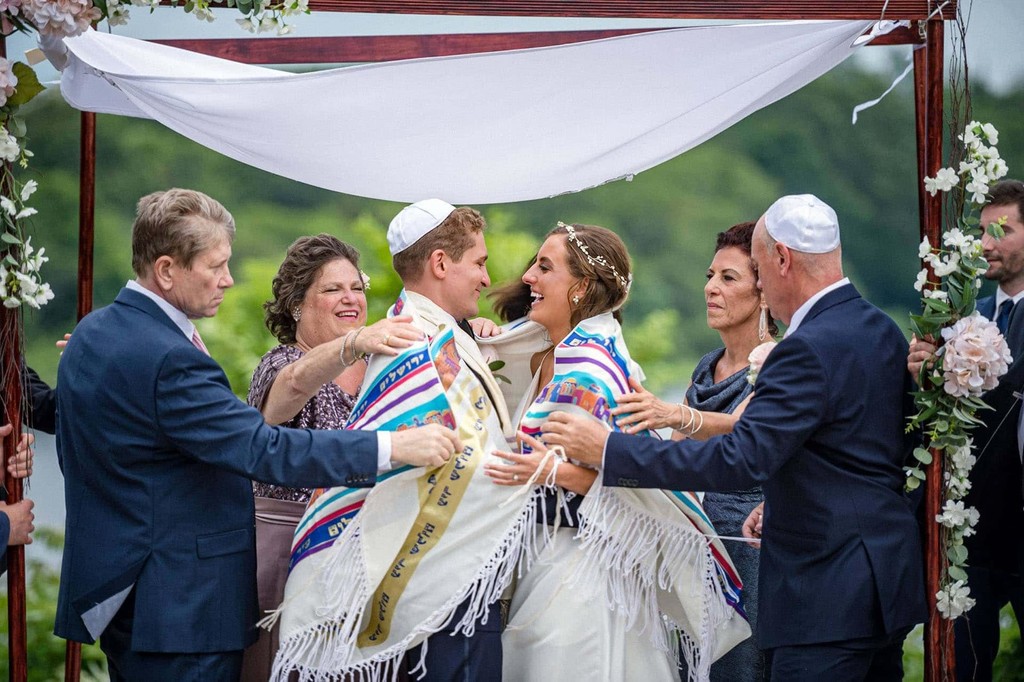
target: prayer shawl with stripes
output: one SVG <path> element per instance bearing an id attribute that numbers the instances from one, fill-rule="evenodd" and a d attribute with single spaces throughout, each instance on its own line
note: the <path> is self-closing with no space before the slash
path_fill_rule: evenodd
<path id="1" fill-rule="evenodd" d="M 335 488 L 315 492 L 294 536 L 289 578 L 281 608 L 281 643 L 271 678 L 284 681 L 294 669 L 303 680 L 333 680 L 352 674 L 365 681 L 395 678 L 405 652 L 448 624 L 459 604 L 470 607 L 454 628 L 471 636 L 476 623 L 509 584 L 522 555 L 529 552 L 537 523 L 530 495 L 502 505 L 516 490 L 495 485 L 482 472 L 482 464 L 494 451 L 507 449 L 495 412 L 476 376 L 465 366 L 456 347 L 452 327 L 394 357 L 373 356 L 347 428 L 393 431 L 434 422 L 456 429 L 464 447 L 444 466 L 431 470 L 403 466 L 379 476 L 373 489 Z M 416 313 L 404 293 L 389 314 Z"/>
<path id="2" fill-rule="evenodd" d="M 657 648 L 674 652 L 677 633 L 692 679 L 707 679 L 711 663 L 751 634 L 742 609 L 741 581 L 721 541 L 704 512 L 697 495 L 691 492 L 633 489 L 604 487 L 599 476 L 579 509 L 580 529 L 576 537 L 583 544 L 584 560 L 567 581 L 603 581 L 607 606 L 626 615 L 631 628 L 649 633 Z M 540 392 L 519 425 L 523 432 L 542 438 L 542 425 L 553 411 L 590 415 L 614 430 L 619 430 L 610 412 L 617 404 L 616 397 L 629 391 L 628 379 L 640 370 L 628 354 L 620 325 L 609 312 L 583 321 L 554 349 L 554 377 Z M 501 342 L 498 336 L 497 348 L 501 356 Z"/>

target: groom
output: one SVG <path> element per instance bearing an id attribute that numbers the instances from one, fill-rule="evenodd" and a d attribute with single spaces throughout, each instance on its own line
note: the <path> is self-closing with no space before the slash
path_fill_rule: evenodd
<path id="1" fill-rule="evenodd" d="M 910 628 L 926 617 L 918 527 L 903 492 L 904 429 L 909 381 L 903 367 L 908 345 L 894 322 L 861 297 L 842 272 L 839 226 L 834 210 L 810 194 L 779 198 L 758 221 L 753 236 L 753 257 L 769 308 L 789 327 L 785 337 L 764 363 L 756 382 L 754 396 L 732 433 L 704 441 L 666 441 L 608 432 L 594 421 L 557 412 L 545 426 L 547 444 L 564 446 L 567 456 L 603 468 L 603 484 L 610 486 L 726 491 L 763 484 L 765 515 L 760 567 L 759 646 L 770 651 L 772 680 L 902 680 L 901 643 Z"/>
<path id="2" fill-rule="evenodd" d="M 501 390 L 482 356 L 467 320 L 478 314 L 478 303 L 482 290 L 491 284 L 486 265 L 488 254 L 483 234 L 486 224 L 480 213 L 469 207 L 458 208 L 438 199 L 426 199 L 406 207 L 391 221 L 387 236 L 395 270 L 402 280 L 410 305 L 415 324 L 430 338 L 444 328 L 453 328 L 456 346 L 461 359 L 479 382 L 497 415 L 506 438 L 513 433 Z M 478 622 L 473 637 L 453 633 L 450 628 L 443 629 L 430 638 L 426 659 L 426 680 L 498 680 L 502 673 L 501 637 L 502 621 L 499 603 L 491 605 L 485 623 Z M 411 651 L 408 657 L 410 672 L 419 664 L 419 649 Z M 464 611 L 460 606 L 450 622 L 458 624 Z"/>

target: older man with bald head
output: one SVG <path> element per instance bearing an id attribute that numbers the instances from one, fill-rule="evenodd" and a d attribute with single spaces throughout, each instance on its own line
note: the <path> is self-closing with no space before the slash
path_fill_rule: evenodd
<path id="1" fill-rule="evenodd" d="M 759 372 L 753 398 L 732 433 L 703 441 L 667 441 L 609 432 L 593 421 L 557 412 L 545 426 L 547 444 L 563 446 L 569 457 L 601 467 L 605 486 L 726 491 L 762 484 L 765 498 L 761 560 L 758 644 L 770 652 L 772 680 L 902 680 L 901 643 L 909 629 L 926 617 L 919 531 L 903 489 L 902 467 L 907 449 L 904 432 L 910 386 L 904 365 L 908 345 L 895 322 L 864 299 L 843 275 L 838 221 L 834 210 L 810 194 L 779 198 L 758 221 L 751 251 L 768 306 L 789 328 Z"/>

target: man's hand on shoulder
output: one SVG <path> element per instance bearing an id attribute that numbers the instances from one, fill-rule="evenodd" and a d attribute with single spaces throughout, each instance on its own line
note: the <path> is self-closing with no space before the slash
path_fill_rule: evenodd
<path id="1" fill-rule="evenodd" d="M 26 498 L 14 504 L 0 503 L 0 512 L 7 515 L 10 525 L 10 532 L 7 545 L 20 545 L 32 543 L 31 534 L 34 530 L 34 515 L 32 511 L 34 504 L 32 500 Z"/>
<path id="2" fill-rule="evenodd" d="M 454 431 L 437 424 L 431 424 L 426 426 L 399 431 L 391 433 L 391 458 L 393 462 L 415 466 L 439 467 L 449 460 L 452 454 L 462 449 L 462 445 Z"/>

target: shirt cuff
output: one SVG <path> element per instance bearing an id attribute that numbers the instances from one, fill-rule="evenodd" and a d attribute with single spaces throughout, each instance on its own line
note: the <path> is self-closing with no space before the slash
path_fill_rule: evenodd
<path id="1" fill-rule="evenodd" d="M 378 450 L 377 465 L 378 473 L 386 472 L 392 470 L 391 456 L 392 450 L 391 433 L 384 431 L 377 431 Z"/>

